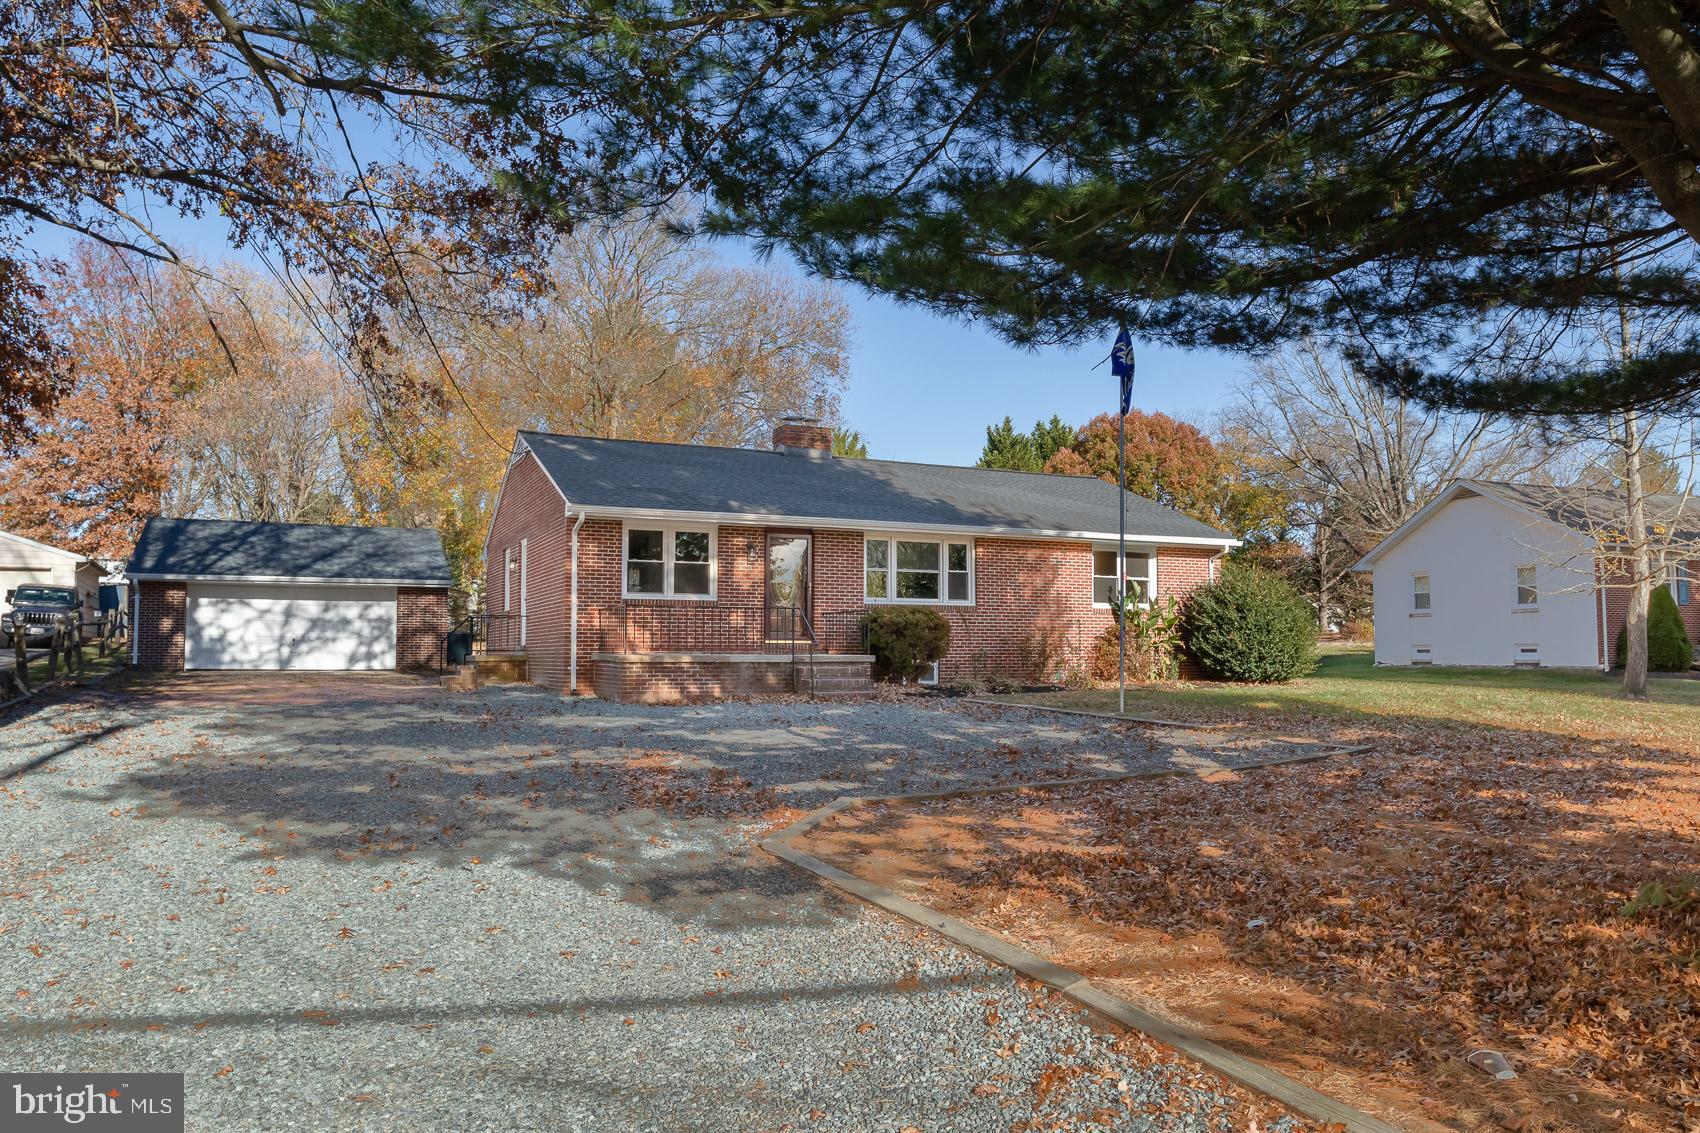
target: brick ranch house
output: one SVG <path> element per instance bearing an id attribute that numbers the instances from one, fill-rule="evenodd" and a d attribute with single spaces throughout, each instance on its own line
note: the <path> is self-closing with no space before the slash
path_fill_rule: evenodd
<path id="1" fill-rule="evenodd" d="M 924 605 L 938 609 L 952 624 L 951 644 L 935 675 L 942 680 L 989 674 L 1054 677 L 1066 666 L 1083 664 L 1091 643 L 1112 621 L 1107 598 L 1116 583 L 1117 488 L 1099 479 L 832 457 L 830 430 L 810 418 L 788 418 L 775 430 L 772 451 L 521 432 L 504 478 L 485 544 L 486 609 L 525 655 L 530 681 L 570 694 L 586 691 L 614 700 L 663 701 L 792 688 L 845 689 L 866 685 L 871 658 L 861 652 L 862 613 L 880 605 Z M 1128 552 L 1123 577 L 1149 595 L 1180 596 L 1215 576 L 1218 559 L 1238 541 L 1163 505 L 1126 493 Z M 813 650 L 813 668 L 793 657 Z"/>
<path id="2" fill-rule="evenodd" d="M 142 668 L 176 670 L 371 671 L 435 667 L 448 625 L 451 570 L 435 530 L 160 518 L 148 519 L 126 569 L 131 586 L 132 664 Z"/>

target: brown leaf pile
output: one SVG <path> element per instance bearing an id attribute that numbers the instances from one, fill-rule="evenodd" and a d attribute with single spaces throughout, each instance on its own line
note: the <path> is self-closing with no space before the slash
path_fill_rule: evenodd
<path id="1" fill-rule="evenodd" d="M 1498 1047 L 1604 1103 L 1629 1099 L 1650 1104 L 1679 1129 L 1700 1110 L 1700 900 L 1625 912 L 1644 885 L 1679 883 L 1700 871 L 1700 763 L 1692 753 L 1479 729 L 1413 730 L 1382 735 L 1376 754 L 1203 781 L 1186 777 L 1050 795 L 1052 805 L 1080 818 L 1080 839 L 983 858 L 950 880 L 970 888 L 1043 894 L 1096 921 L 1216 935 L 1242 963 L 1297 981 L 1329 999 L 1398 1015 L 1409 1046 L 1365 1055 L 1416 1075 L 1479 1044 Z"/>

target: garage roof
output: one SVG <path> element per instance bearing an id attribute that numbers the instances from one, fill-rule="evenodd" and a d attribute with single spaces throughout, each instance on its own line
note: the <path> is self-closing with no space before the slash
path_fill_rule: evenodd
<path id="1" fill-rule="evenodd" d="M 449 587 L 453 580 L 439 535 L 430 528 L 395 528 L 157 518 L 148 519 L 128 566 L 130 579 L 343 582 Z"/>

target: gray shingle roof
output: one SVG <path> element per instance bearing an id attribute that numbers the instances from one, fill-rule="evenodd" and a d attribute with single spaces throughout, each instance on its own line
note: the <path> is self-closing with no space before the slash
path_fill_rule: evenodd
<path id="1" fill-rule="evenodd" d="M 453 579 L 438 533 L 428 528 L 389 528 L 158 518 L 148 519 L 127 567 L 130 577 L 199 578 L 281 578 L 315 580 L 358 580 L 449 587 Z"/>
<path id="2" fill-rule="evenodd" d="M 1532 484 L 1482 480 L 1477 482 L 1506 499 L 1545 516 L 1555 522 L 1594 537 L 1624 532 L 1626 519 L 1623 497 L 1618 493 Z M 1647 496 L 1646 511 L 1649 533 L 1659 542 L 1686 543 L 1700 542 L 1700 498 L 1665 493 Z"/>
<path id="3" fill-rule="evenodd" d="M 1118 489 L 1099 479 L 878 460 L 810 457 L 763 450 L 600 439 L 528 431 L 519 434 L 575 508 L 679 511 L 882 524 L 929 524 L 1010 531 L 1116 533 Z M 1231 537 L 1157 502 L 1127 492 L 1128 537 L 1231 541 Z"/>

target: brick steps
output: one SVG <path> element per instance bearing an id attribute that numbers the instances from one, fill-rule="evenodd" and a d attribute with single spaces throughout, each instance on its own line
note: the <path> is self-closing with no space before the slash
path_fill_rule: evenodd
<path id="1" fill-rule="evenodd" d="M 782 695 L 796 693 L 824 698 L 864 695 L 871 691 L 871 657 L 863 654 L 817 654 L 812 664 L 807 655 L 776 654 L 658 653 L 596 653 L 592 658 L 595 691 L 601 698 L 622 702 L 657 703 L 712 700 L 735 695 Z"/>

